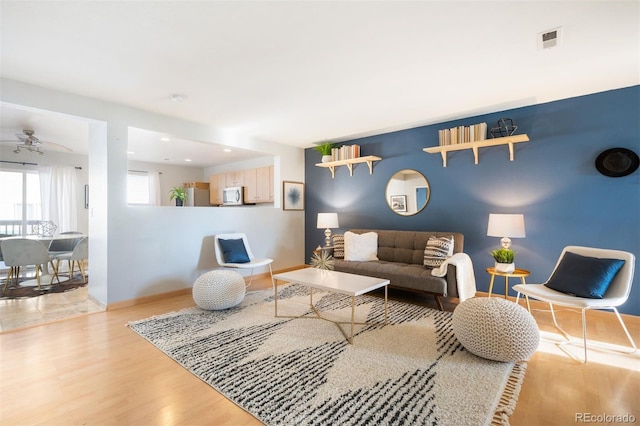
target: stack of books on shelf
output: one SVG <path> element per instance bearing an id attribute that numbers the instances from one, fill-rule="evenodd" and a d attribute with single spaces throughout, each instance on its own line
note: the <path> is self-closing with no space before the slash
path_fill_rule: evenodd
<path id="1" fill-rule="evenodd" d="M 344 145 L 337 147 L 332 148 L 332 161 L 337 161 L 353 159 L 360 157 L 360 145 Z"/>
<path id="2" fill-rule="evenodd" d="M 483 122 L 469 126 L 461 126 L 439 130 L 439 145 L 442 146 L 481 141 L 486 139 L 487 131 L 487 124 Z"/>

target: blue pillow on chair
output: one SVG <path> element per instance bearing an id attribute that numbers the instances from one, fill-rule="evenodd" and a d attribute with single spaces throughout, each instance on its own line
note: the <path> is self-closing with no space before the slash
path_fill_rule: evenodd
<path id="1" fill-rule="evenodd" d="M 570 252 L 566 252 L 555 271 L 545 285 L 554 290 L 580 297 L 587 298 L 602 299 L 615 276 L 621 268 L 625 261 L 620 259 L 605 259 L 583 256 Z"/>
<path id="2" fill-rule="evenodd" d="M 244 244 L 243 239 L 218 239 L 219 244 L 222 250 L 225 263 L 247 263 L 251 261 L 246 251 Z"/>

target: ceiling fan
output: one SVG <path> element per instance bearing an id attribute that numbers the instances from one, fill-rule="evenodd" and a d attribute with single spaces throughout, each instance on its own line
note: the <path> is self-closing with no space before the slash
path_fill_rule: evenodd
<path id="1" fill-rule="evenodd" d="M 17 148 L 12 151 L 17 154 L 24 150 L 31 152 L 35 152 L 43 156 L 44 152 L 40 149 L 43 147 L 70 152 L 72 151 L 70 148 L 53 142 L 43 141 L 36 137 L 33 130 L 27 129 L 23 129 L 22 133 L 17 133 L 15 134 L 19 141 L 0 141 L 2 143 L 15 143 Z"/>

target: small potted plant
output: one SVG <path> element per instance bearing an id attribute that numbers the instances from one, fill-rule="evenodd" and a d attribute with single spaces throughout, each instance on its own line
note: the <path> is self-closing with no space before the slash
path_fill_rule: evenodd
<path id="1" fill-rule="evenodd" d="M 512 249 L 506 248 L 501 248 L 490 251 L 495 261 L 495 268 L 497 272 L 511 273 L 515 270 L 514 257 L 514 253 Z"/>
<path id="2" fill-rule="evenodd" d="M 187 199 L 187 193 L 183 187 L 174 187 L 170 189 L 169 195 L 170 201 L 173 201 L 175 198 L 176 206 L 183 206 Z"/>
<path id="3" fill-rule="evenodd" d="M 331 142 L 327 141 L 328 142 L 324 142 L 314 148 L 322 155 L 322 161 L 323 163 L 328 162 L 330 162 L 332 157 L 331 158 L 332 149 L 335 145 Z"/>

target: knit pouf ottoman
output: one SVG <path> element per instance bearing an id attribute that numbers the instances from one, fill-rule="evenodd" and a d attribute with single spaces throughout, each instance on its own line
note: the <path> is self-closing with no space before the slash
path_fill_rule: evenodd
<path id="1" fill-rule="evenodd" d="M 193 286 L 192 295 L 195 302 L 200 308 L 208 310 L 221 310 L 230 308 L 236 306 L 244 299 L 246 291 L 245 283 L 243 278 L 239 273 L 229 270 L 214 270 L 206 273 L 197 278 Z"/>
<path id="2" fill-rule="evenodd" d="M 487 359 L 504 362 L 515 362 L 529 359 L 536 350 L 539 343 L 539 330 L 534 318 L 527 310 L 515 303 L 499 298 L 488 298 L 484 297 L 468 299 L 458 305 L 453 312 L 452 321 L 452 326 L 454 334 L 460 343 L 470 352 L 476 355 Z"/>

